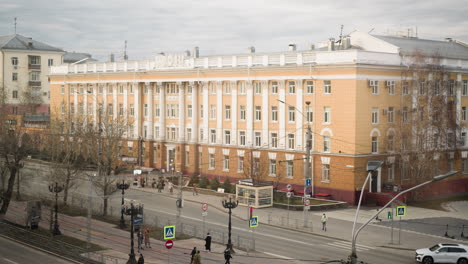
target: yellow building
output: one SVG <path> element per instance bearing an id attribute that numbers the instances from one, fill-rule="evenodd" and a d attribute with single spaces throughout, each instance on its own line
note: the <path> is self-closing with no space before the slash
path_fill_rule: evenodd
<path id="1" fill-rule="evenodd" d="M 372 178 L 367 191 L 378 193 L 415 184 L 420 178 L 407 173 L 406 164 L 412 165 L 401 128 L 417 120 L 415 110 L 420 106 L 418 94 L 422 79 L 427 85 L 427 89 L 432 91 L 439 74 L 451 93 L 440 92 L 440 96 L 456 103 L 457 125 L 460 129 L 453 132 L 453 138 L 465 139 L 466 106 L 468 99 L 468 45 L 455 41 L 437 41 L 398 37 L 374 36 L 359 32 L 353 32 L 338 43 L 331 39 L 322 47 L 299 50 L 291 43 L 288 51 L 275 53 L 255 53 L 254 48 L 244 55 L 198 56 L 198 48 L 192 53 L 158 55 L 152 60 L 53 66 L 50 77 L 52 115 L 58 117 L 68 111 L 76 116 L 96 116 L 99 108 L 107 108 L 106 113 L 115 116 L 128 114 L 136 121 L 131 125 L 122 146 L 124 155 L 137 157 L 144 166 L 214 177 L 238 179 L 252 176 L 282 184 L 292 183 L 296 192 L 303 190 L 304 174 L 305 141 L 308 124 L 312 132 L 312 147 L 311 164 L 313 192 L 353 203 L 366 177 L 366 165 L 368 160 L 382 160 L 384 164 Z M 441 161 L 436 170 L 443 172 L 451 168 L 466 171 L 466 154 L 464 141 L 456 140 L 456 146 L 429 149 L 424 157 Z M 461 174 L 440 184 L 441 189 L 424 195 L 437 195 L 468 191 L 467 178 Z M 418 74 L 417 59 L 440 57 L 437 63 L 444 72 Z M 431 120 L 434 110 L 429 107 L 420 110 L 428 112 L 426 119 Z"/>

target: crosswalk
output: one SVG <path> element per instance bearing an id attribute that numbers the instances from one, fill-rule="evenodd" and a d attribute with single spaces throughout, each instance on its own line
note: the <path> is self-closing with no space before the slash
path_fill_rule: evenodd
<path id="1" fill-rule="evenodd" d="M 338 248 L 349 251 L 351 250 L 351 242 L 345 241 L 337 241 L 329 243 L 326 244 L 332 247 Z M 373 249 L 375 249 L 375 247 L 366 246 L 364 245 L 356 244 L 356 251 L 360 252 L 361 251 L 365 251 Z"/>

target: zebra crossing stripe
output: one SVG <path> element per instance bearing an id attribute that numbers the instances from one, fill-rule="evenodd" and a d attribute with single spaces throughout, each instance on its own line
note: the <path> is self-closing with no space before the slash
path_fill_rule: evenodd
<path id="1" fill-rule="evenodd" d="M 335 241 L 337 242 L 328 243 L 328 245 L 344 249 L 348 249 L 347 250 L 351 249 L 351 243 L 346 241 Z M 368 250 L 375 249 L 375 247 L 366 246 L 364 245 L 356 244 L 356 250 L 359 251 L 364 251 Z"/>

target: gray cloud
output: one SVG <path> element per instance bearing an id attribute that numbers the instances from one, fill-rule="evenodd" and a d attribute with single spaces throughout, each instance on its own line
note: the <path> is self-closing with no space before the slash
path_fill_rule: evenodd
<path id="1" fill-rule="evenodd" d="M 131 59 L 141 59 L 150 58 L 158 52 L 180 52 L 199 45 L 202 54 L 244 53 L 248 46 L 255 46 L 258 52 L 264 52 L 285 50 L 289 42 L 297 43 L 300 48 L 305 48 L 308 43 L 316 43 L 332 37 L 338 37 L 340 33 L 340 25 L 344 24 L 344 34 L 356 30 L 367 31 L 374 29 L 373 33 L 382 34 L 395 31 L 399 28 L 418 27 L 419 38 L 441 39 L 451 37 L 468 43 L 468 34 L 467 5 L 458 0 L 408 1 L 403 0 L 385 1 L 373 0 L 336 1 L 296 0 L 285 1 L 275 0 L 239 0 L 235 1 L 209 0 L 188 1 L 184 0 L 159 1 L 155 0 L 114 1 L 108 0 L 83 0 L 79 1 L 63 0 L 36 1 L 32 0 L 4 0 L 0 5 L 0 34 L 13 34 L 13 18 L 18 16 L 18 33 L 70 51 L 88 52 L 98 59 L 105 59 L 111 52 L 116 53 L 119 58 L 123 53 L 124 41 L 128 40 L 128 53 Z"/>

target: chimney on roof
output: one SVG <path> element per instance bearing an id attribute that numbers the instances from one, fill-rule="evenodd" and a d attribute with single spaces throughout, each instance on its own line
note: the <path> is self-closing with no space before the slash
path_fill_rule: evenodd
<path id="1" fill-rule="evenodd" d="M 335 49 L 335 40 L 334 38 L 330 38 L 328 42 L 328 51 L 334 51 Z"/>
<path id="2" fill-rule="evenodd" d="M 341 43 L 343 51 L 344 50 L 349 49 L 351 47 L 350 42 L 350 37 L 348 36 L 344 36 L 342 39 L 342 43 Z"/>
<path id="3" fill-rule="evenodd" d="M 291 42 L 288 46 L 288 50 L 291 51 L 296 51 L 296 44 L 292 43 Z"/>
<path id="4" fill-rule="evenodd" d="M 190 52 L 191 51 L 187 50 L 184 52 L 186 57 L 190 57 Z"/>
<path id="5" fill-rule="evenodd" d="M 114 62 L 115 60 L 114 55 L 112 52 L 109 56 L 109 60 L 110 62 Z"/>
<path id="6" fill-rule="evenodd" d="M 315 45 L 313 44 L 309 44 L 308 46 L 309 50 L 314 50 L 315 49 Z"/>
<path id="7" fill-rule="evenodd" d="M 192 54 L 194 58 L 199 58 L 199 47 L 194 47 L 193 52 L 193 54 Z"/>
<path id="8" fill-rule="evenodd" d="M 32 38 L 28 38 L 27 40 L 27 44 L 29 48 L 32 48 L 33 44 Z"/>
<path id="9" fill-rule="evenodd" d="M 251 46 L 252 47 L 248 47 L 248 52 L 251 53 L 255 53 L 255 47 Z"/>

